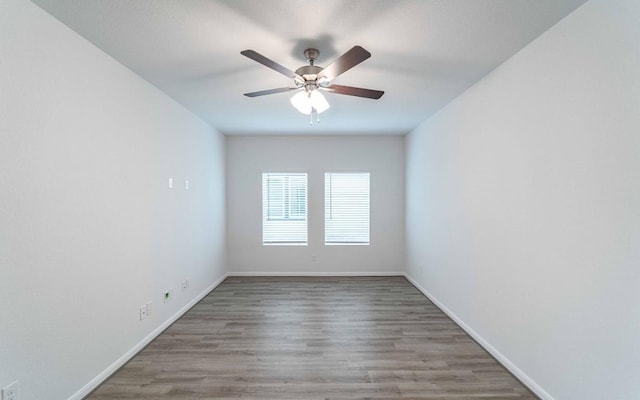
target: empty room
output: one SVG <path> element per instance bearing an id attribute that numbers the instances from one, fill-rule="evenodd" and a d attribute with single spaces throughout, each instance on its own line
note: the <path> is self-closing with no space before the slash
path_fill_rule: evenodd
<path id="1" fill-rule="evenodd" d="M 0 400 L 215 399 L 640 400 L 640 0 L 0 0 Z"/>

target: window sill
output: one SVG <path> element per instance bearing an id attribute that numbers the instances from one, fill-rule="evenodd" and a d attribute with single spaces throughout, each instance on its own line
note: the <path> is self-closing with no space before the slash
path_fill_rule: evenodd
<path id="1" fill-rule="evenodd" d="M 352 242 L 354 243 L 346 242 L 325 242 L 324 244 L 327 246 L 369 246 L 370 244 L 369 242 L 365 243 L 360 243 Z"/>
<path id="2" fill-rule="evenodd" d="M 263 246 L 306 246 L 309 244 L 307 243 L 291 243 L 293 242 L 279 243 L 274 242 L 272 243 L 264 243 L 263 241 Z"/>

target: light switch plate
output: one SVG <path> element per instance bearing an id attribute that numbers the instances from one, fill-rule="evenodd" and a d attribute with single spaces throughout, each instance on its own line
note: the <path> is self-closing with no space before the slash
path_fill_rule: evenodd
<path id="1" fill-rule="evenodd" d="M 143 304 L 140 308 L 140 320 L 143 320 L 147 318 L 148 313 L 147 304 Z"/>

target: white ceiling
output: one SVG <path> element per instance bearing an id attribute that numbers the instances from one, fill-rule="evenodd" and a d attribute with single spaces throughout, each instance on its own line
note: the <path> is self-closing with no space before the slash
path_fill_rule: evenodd
<path id="1" fill-rule="evenodd" d="M 584 2 L 584 0 L 322 0 L 31 0 L 61 21 L 225 134 L 355 134 L 405 134 Z M 386 93 L 379 101 L 327 93 L 332 108 L 321 115 L 321 123 L 310 126 L 308 116 L 298 113 L 289 103 L 292 92 L 254 98 L 245 97 L 242 93 L 294 85 L 287 78 L 241 55 L 240 50 L 252 49 L 293 70 L 306 63 L 302 51 L 308 47 L 318 48 L 321 53 L 316 65 L 324 66 L 355 45 L 360 45 L 372 53 L 372 57 L 336 79 L 333 83 L 382 90 Z"/>

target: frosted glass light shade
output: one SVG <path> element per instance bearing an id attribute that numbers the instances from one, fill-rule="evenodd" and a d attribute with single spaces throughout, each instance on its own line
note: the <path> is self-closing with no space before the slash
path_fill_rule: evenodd
<path id="1" fill-rule="evenodd" d="M 302 91 L 294 95 L 290 100 L 292 105 L 300 112 L 307 115 L 312 113 L 313 109 L 315 109 L 317 113 L 321 113 L 327 110 L 330 106 L 324 96 L 317 90 L 313 90 L 310 92 Z"/>
<path id="2" fill-rule="evenodd" d="M 320 91 L 316 90 L 313 90 L 310 95 L 311 104 L 313 108 L 315 108 L 318 113 L 321 113 L 325 111 L 331 107 L 325 98 Z"/>
<path id="3" fill-rule="evenodd" d="M 305 91 L 300 91 L 291 98 L 291 104 L 300 112 L 304 114 L 310 114 L 312 111 L 312 106 L 309 97 L 308 93 Z"/>

